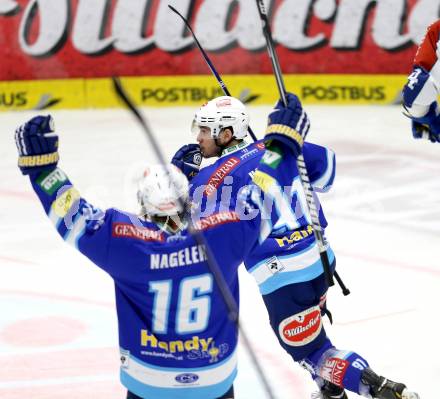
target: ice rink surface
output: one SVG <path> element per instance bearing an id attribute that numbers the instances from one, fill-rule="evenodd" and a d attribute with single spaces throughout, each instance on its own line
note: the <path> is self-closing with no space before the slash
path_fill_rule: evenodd
<path id="1" fill-rule="evenodd" d="M 440 146 L 412 139 L 408 120 L 402 116 L 399 107 L 339 107 L 307 106 L 313 126 L 308 140 L 333 148 L 337 155 L 337 177 L 332 191 L 321 198 L 329 223 L 327 235 L 337 256 L 339 273 L 352 291 L 350 296 L 344 298 L 338 288 L 332 288 L 329 295 L 329 305 L 335 320 L 333 325 L 326 324 L 326 329 L 334 344 L 341 349 L 353 349 L 363 355 L 377 372 L 406 384 L 420 393 L 422 399 L 438 398 L 438 378 L 440 374 L 439 323 L 438 309 L 440 286 Z M 0 221 L 0 399 L 123 399 L 125 392 L 118 380 L 119 357 L 112 280 L 59 238 L 44 213 L 27 180 L 19 173 L 13 133 L 15 128 L 36 113 L 1 113 L 0 118 Z M 112 206 L 135 211 L 133 172 L 141 163 L 155 161 L 154 155 L 134 120 L 124 109 L 103 111 L 58 111 L 53 113 L 60 138 L 61 166 L 84 196 L 91 202 L 103 208 Z M 241 319 L 278 399 L 308 399 L 315 386 L 308 375 L 282 351 L 270 329 L 263 303 L 251 278 L 241 271 Z M 145 109 L 146 113 L 168 159 L 183 144 L 191 140 L 189 130 L 194 108 Z M 266 397 L 243 347 L 241 349 L 238 378 L 235 383 L 237 399 L 257 399 Z M 258 137 L 262 136 L 269 107 L 250 107 L 252 126 Z"/>

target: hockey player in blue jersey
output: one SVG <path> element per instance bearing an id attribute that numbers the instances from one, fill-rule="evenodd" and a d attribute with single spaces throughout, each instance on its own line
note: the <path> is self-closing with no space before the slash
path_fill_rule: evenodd
<path id="1" fill-rule="evenodd" d="M 247 255 L 244 262 L 247 269 L 256 279 L 270 318 L 271 325 L 281 345 L 293 358 L 309 370 L 320 388 L 321 397 L 325 399 L 347 398 L 344 388 L 360 394 L 389 399 L 400 399 L 403 391 L 410 397 L 403 384 L 397 384 L 373 373 L 364 359 L 354 352 L 340 351 L 334 348 L 326 334 L 322 322 L 327 286 L 304 194 L 296 167 L 293 182 L 289 190 L 275 197 L 275 208 L 284 209 L 284 218 L 274 225 L 262 225 L 272 233 L 266 240 Z M 276 168 L 281 159 L 277 146 L 266 151 L 263 141 L 249 144 L 245 141 L 248 129 L 249 117 L 245 106 L 235 98 L 224 96 L 209 101 L 196 112 L 193 126 L 199 145 L 185 145 L 174 155 L 172 162 L 177 166 L 191 179 L 190 197 L 195 208 L 205 215 L 217 212 L 235 201 L 251 182 L 256 169 L 261 162 Z M 331 188 L 335 175 L 335 154 L 327 148 L 305 142 L 302 149 L 307 169 L 314 191 L 325 192 Z M 301 107 L 296 107 L 298 125 L 293 126 L 296 131 L 308 131 L 310 125 L 306 114 Z M 280 129 L 278 123 L 283 106 L 279 101 L 270 117 L 271 124 L 267 130 Z M 220 157 L 214 164 L 200 169 L 201 155 L 206 158 Z M 329 245 L 327 249 L 333 270 L 335 265 L 335 257 Z M 328 225 L 320 207 L 320 224 L 324 228 Z M 294 95 L 288 94 L 289 104 L 299 103 Z"/>
<path id="2" fill-rule="evenodd" d="M 27 175 L 50 220 L 61 237 L 109 274 L 114 280 L 118 320 L 121 360 L 120 375 L 121 381 L 128 391 L 127 398 L 198 399 L 233 398 L 232 386 L 236 373 L 237 330 L 235 323 L 228 319 L 228 310 L 207 264 L 207 249 L 188 233 L 185 206 L 177 200 L 188 196 L 188 184 L 184 175 L 174 167 L 166 168 L 148 167 L 139 184 L 138 199 L 145 215 L 136 215 L 113 209 L 102 211 L 86 201 L 72 184 L 62 169 L 58 168 L 58 139 L 51 117 L 38 116 L 18 128 L 15 135 L 19 156 L 18 164 L 23 174 Z M 264 230 L 261 215 L 256 204 L 262 201 L 261 195 L 276 188 L 290 185 L 295 172 L 295 157 L 301 152 L 302 144 L 301 131 L 290 137 L 299 116 L 289 108 L 277 114 L 284 117 L 276 124 L 288 133 L 276 146 L 281 158 L 276 168 L 262 163 L 255 176 L 261 187 L 251 185 L 244 200 L 209 216 L 197 218 L 192 227 L 202 232 L 224 274 L 229 289 L 238 304 L 238 287 L 237 268 L 249 252 L 262 241 L 269 232 Z M 284 217 L 281 210 L 274 209 L 265 223 L 275 224 Z M 274 143 L 284 134 L 273 131 L 268 137 Z M 291 107 L 301 107 L 298 102 Z"/>

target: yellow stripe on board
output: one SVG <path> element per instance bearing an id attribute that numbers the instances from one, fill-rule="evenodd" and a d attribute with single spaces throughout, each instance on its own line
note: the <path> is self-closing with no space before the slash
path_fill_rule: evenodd
<path id="1" fill-rule="evenodd" d="M 46 80 L 24 81 L 12 81 L 8 82 L 0 81 L 0 111 L 17 110 L 23 110 L 47 108 L 80 108 L 86 106 L 86 99 L 85 94 L 84 79 L 69 79 L 67 80 Z"/>
<path id="2" fill-rule="evenodd" d="M 108 77 L 97 79 L 77 79 L 0 82 L 0 111 L 39 109 L 111 108 L 121 106 L 113 91 L 111 81 Z M 391 104 L 400 102 L 400 92 L 407 79 L 405 75 L 345 75 L 301 74 L 301 75 L 284 75 L 285 84 L 288 90 L 298 95 L 305 104 Z M 210 99 L 223 94 L 215 78 L 210 75 L 180 76 L 129 77 L 122 78 L 122 83 L 138 105 L 158 107 L 169 106 L 197 106 Z M 278 98 L 278 92 L 273 75 L 224 75 L 223 79 L 232 95 L 239 97 L 252 104 L 273 104 Z"/>

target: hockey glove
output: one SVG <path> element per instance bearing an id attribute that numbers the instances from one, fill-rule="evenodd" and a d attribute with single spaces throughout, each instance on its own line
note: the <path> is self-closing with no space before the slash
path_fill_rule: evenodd
<path id="1" fill-rule="evenodd" d="M 280 99 L 276 104 L 275 108 L 269 116 L 268 124 L 265 137 L 265 141 L 272 140 L 276 140 L 282 142 L 291 148 L 295 156 L 298 157 L 302 152 L 302 147 L 304 143 L 304 139 L 308 132 L 310 127 L 310 122 L 307 115 L 303 109 L 299 100 L 298 97 L 290 93 L 287 93 L 287 108 Z"/>
<path id="2" fill-rule="evenodd" d="M 38 116 L 33 118 L 18 128 L 15 133 L 15 140 L 19 155 L 18 165 L 24 175 L 33 174 L 37 174 L 45 170 L 50 170 L 55 168 L 59 160 L 58 149 L 58 136 L 54 131 L 54 123 L 52 118 L 49 114 L 48 116 Z"/>
<path id="3" fill-rule="evenodd" d="M 437 112 L 437 102 L 434 102 L 430 105 L 428 113 L 422 117 L 416 117 L 412 116 L 408 111 L 403 113 L 412 120 L 412 129 L 413 137 L 417 139 L 423 138 L 428 139 L 432 142 L 440 142 L 440 116 Z"/>
<path id="4" fill-rule="evenodd" d="M 189 144 L 185 145 L 178 150 L 172 159 L 171 163 L 180 169 L 188 179 L 189 181 L 198 174 L 202 160 L 202 157 L 199 145 L 195 144 Z"/>

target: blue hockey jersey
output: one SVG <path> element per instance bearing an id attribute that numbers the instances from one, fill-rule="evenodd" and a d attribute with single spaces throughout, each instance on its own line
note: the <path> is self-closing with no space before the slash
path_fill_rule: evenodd
<path id="1" fill-rule="evenodd" d="M 281 188 L 281 193 L 272 205 L 285 208 L 285 220 L 276 225 L 267 227 L 272 232 L 265 241 L 246 257 L 245 266 L 255 279 L 262 294 L 268 294 L 283 286 L 294 283 L 312 280 L 323 272 L 319 251 L 313 232 L 305 196 L 299 179 L 297 167 L 293 164 L 293 182 L 288 186 Z M 280 155 L 273 151 L 265 151 L 264 144 L 260 141 L 250 144 L 243 142 L 225 150 L 220 158 L 213 164 L 203 168 L 191 181 L 190 195 L 194 207 L 204 216 L 231 206 L 250 183 L 261 160 L 269 165 L 276 166 L 280 161 Z M 334 152 L 324 147 L 306 142 L 303 148 L 303 153 L 309 177 L 314 191 L 318 192 L 327 192 L 331 187 L 335 177 L 336 162 Z M 313 192 L 315 201 L 318 205 L 321 227 L 326 228 L 327 222 L 315 192 Z M 333 252 L 329 246 L 327 250 L 330 263 L 334 261 Z"/>
<path id="2" fill-rule="evenodd" d="M 176 235 L 170 235 L 153 224 L 134 215 L 115 209 L 100 211 L 83 199 L 62 170 L 57 168 L 31 178 L 32 185 L 42 204 L 46 213 L 61 237 L 111 276 L 114 280 L 118 320 L 121 361 L 120 372 L 121 381 L 126 388 L 140 397 L 168 399 L 184 398 L 199 399 L 217 398 L 226 392 L 232 384 L 236 374 L 237 328 L 228 317 L 228 311 L 207 262 L 207 248 L 195 240 L 186 230 Z M 263 201 L 262 193 L 270 193 L 271 188 L 291 184 L 294 161 L 291 152 L 285 150 L 280 165 L 274 169 L 262 163 L 256 173 L 256 181 L 260 188 L 253 184 L 241 203 L 245 214 L 254 213 L 252 218 L 240 219 L 236 209 L 229 208 L 198 219 L 193 226 L 202 233 L 221 269 L 231 292 L 238 304 L 238 287 L 237 268 L 247 254 L 253 251 L 270 231 L 264 232 L 262 220 L 257 205 Z M 276 208 L 270 217 L 271 223 L 276 223 L 283 215 Z"/>

